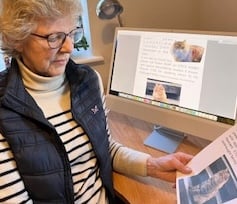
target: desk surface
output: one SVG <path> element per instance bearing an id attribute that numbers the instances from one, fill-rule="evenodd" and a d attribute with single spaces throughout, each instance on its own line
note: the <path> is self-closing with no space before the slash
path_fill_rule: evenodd
<path id="1" fill-rule="evenodd" d="M 145 178 L 136 176 L 132 177 L 128 177 L 114 172 L 114 181 L 115 189 L 119 192 L 129 200 L 131 204 L 176 204 L 176 191 L 173 187 L 171 183 L 165 182 L 161 180 L 148 177 Z M 146 146 L 143 143 L 144 139 L 151 133 L 153 129 L 153 125 L 149 123 L 119 114 L 111 111 L 109 114 L 109 121 L 111 133 L 116 140 L 121 143 L 127 146 L 135 149 L 141 151 L 145 152 L 157 157 L 167 154 L 165 153 Z M 210 142 L 195 137 L 189 136 L 179 145 L 177 151 L 181 151 L 195 155 L 197 153 Z"/>

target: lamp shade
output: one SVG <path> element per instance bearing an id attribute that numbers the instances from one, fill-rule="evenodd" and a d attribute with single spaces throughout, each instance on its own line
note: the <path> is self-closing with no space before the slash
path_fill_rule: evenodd
<path id="1" fill-rule="evenodd" d="M 123 8 L 120 3 L 116 0 L 100 0 L 97 5 L 96 12 L 97 16 L 101 19 L 111 19 L 120 14 L 123 10 Z"/>

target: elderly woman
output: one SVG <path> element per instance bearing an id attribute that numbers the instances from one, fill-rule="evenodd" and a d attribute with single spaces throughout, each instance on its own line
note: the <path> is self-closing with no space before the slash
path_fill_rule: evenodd
<path id="1" fill-rule="evenodd" d="M 114 141 L 109 133 L 106 117 L 102 84 L 99 75 L 92 69 L 85 65 L 77 65 L 70 58 L 74 43 L 79 42 L 83 34 L 82 28 L 78 27 L 78 18 L 82 11 L 78 0 L 1 0 L 0 29 L 2 43 L 1 48 L 5 53 L 12 58 L 10 68 L 0 74 L 0 203 L 15 203 L 90 203 L 95 204 L 116 203 L 114 193 L 112 181 L 112 170 L 131 175 L 151 176 L 175 183 L 175 170 L 190 174 L 190 169 L 184 165 L 193 157 L 183 153 L 177 153 L 158 158 L 154 158 L 147 154 L 130 149 Z"/>

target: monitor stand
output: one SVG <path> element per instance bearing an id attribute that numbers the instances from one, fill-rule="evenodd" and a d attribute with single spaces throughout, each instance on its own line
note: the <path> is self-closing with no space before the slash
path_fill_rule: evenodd
<path id="1" fill-rule="evenodd" d="M 183 140 L 185 138 L 185 134 L 184 133 L 169 129 L 164 127 L 158 126 L 154 126 L 154 129 L 152 133 L 145 139 L 144 144 L 151 147 L 162 151 L 168 153 L 174 153 L 179 145 Z"/>

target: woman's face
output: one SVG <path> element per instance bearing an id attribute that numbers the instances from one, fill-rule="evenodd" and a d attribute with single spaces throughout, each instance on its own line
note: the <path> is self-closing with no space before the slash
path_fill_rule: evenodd
<path id="1" fill-rule="evenodd" d="M 42 76 L 46 76 L 50 77 L 60 75 L 64 73 L 66 65 L 69 59 L 71 53 L 73 49 L 73 41 L 68 35 L 65 40 L 62 47 L 54 49 L 50 48 L 46 39 L 38 37 L 39 36 L 30 35 L 28 38 L 21 46 L 17 48 L 21 54 L 21 58 L 25 66 L 33 72 L 37 74 Z M 77 27 L 75 25 L 69 17 L 64 17 L 66 18 L 61 18 L 55 21 L 50 21 L 40 20 L 36 29 L 33 33 L 43 36 L 50 34 L 60 32 L 68 33 Z"/>

